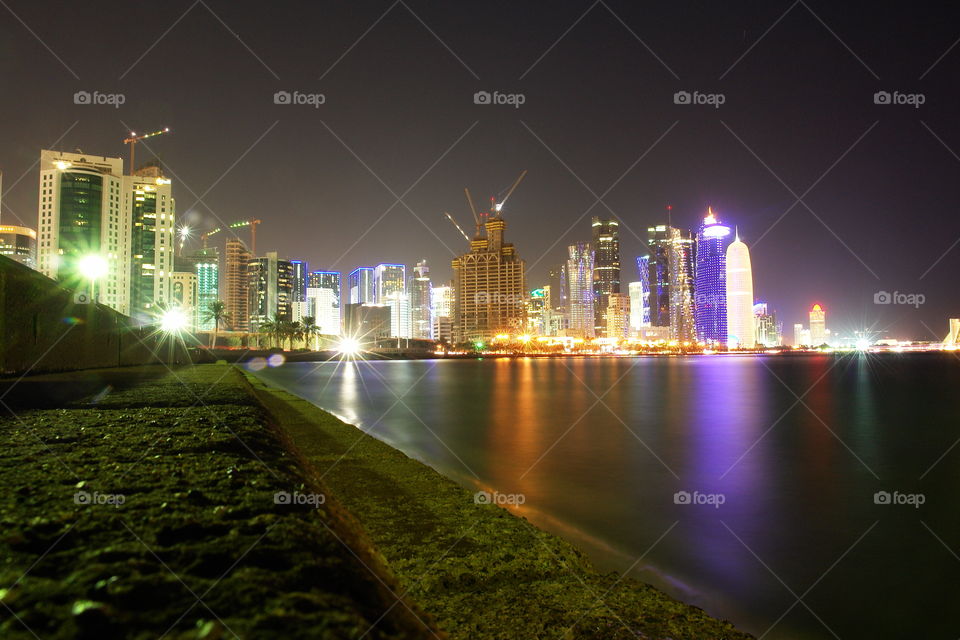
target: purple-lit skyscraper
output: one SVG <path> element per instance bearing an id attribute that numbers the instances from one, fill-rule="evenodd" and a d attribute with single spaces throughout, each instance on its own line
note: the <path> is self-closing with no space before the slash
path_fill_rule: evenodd
<path id="1" fill-rule="evenodd" d="M 709 207 L 708 212 L 697 232 L 696 242 L 695 283 L 695 315 L 697 336 L 698 340 L 726 345 L 727 341 L 726 266 L 726 250 L 730 240 L 731 229 L 721 223 Z"/>

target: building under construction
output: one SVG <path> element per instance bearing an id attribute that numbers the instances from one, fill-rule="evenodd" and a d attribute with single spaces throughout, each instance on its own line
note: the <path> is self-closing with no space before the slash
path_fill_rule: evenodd
<path id="1" fill-rule="evenodd" d="M 470 243 L 470 250 L 452 261 L 454 276 L 454 306 L 453 337 L 455 342 L 476 341 L 488 341 L 498 334 L 509 333 L 513 334 L 522 333 L 526 325 L 525 262 L 519 257 L 513 244 L 504 242 L 505 221 L 500 214 L 499 207 L 494 207 L 493 216 L 477 224 L 477 231 Z"/>
<path id="2" fill-rule="evenodd" d="M 249 323 L 248 301 L 249 291 L 248 263 L 254 258 L 240 239 L 230 239 L 226 243 L 225 296 L 225 305 L 229 316 L 229 323 L 232 330 L 237 331 L 247 331 Z"/>

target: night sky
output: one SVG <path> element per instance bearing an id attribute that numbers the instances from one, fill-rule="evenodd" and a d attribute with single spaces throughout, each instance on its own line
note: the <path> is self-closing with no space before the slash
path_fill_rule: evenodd
<path id="1" fill-rule="evenodd" d="M 805 2 L 740 3 L 528 2 L 198 2 L 9 2 L 0 11 L 2 81 L 0 167 L 4 171 L 3 223 L 36 224 L 39 149 L 51 148 L 127 158 L 124 135 L 169 126 L 174 133 L 137 147 L 138 162 L 156 152 L 172 178 L 179 216 L 202 230 L 247 217 L 259 217 L 258 250 L 347 272 L 360 265 L 429 259 L 436 283 L 452 277 L 449 260 L 466 244 L 441 213 L 448 210 L 469 230 L 471 217 L 461 190 L 468 186 L 479 203 L 506 190 L 523 168 L 530 171 L 505 208 L 508 238 L 528 262 L 530 287 L 542 284 L 547 268 L 565 258 L 566 244 L 589 238 L 591 214 L 621 219 L 625 283 L 636 279 L 634 256 L 645 252 L 646 226 L 664 222 L 667 204 L 675 226 L 694 228 L 709 204 L 739 230 L 752 252 L 756 295 L 777 310 L 788 338 L 813 301 L 827 308 L 827 326 L 841 331 L 867 325 L 896 337 L 943 338 L 948 317 L 960 315 L 956 281 L 960 258 L 958 201 L 960 158 L 958 14 L 941 5 Z M 923 306 L 874 305 L 876 291 L 924 294 Z M 322 106 L 273 104 L 277 90 L 325 95 Z M 74 92 L 123 93 L 123 106 L 74 104 Z M 724 94 L 722 106 L 674 104 L 675 91 Z M 524 105 L 476 105 L 475 91 L 524 94 Z M 874 104 L 876 91 L 924 94 L 922 106 Z"/>

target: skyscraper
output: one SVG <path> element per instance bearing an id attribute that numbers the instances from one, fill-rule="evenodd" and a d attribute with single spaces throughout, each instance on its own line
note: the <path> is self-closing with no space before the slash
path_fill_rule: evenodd
<path id="1" fill-rule="evenodd" d="M 376 266 L 373 271 L 374 297 L 374 302 L 381 304 L 387 304 L 389 298 L 392 294 L 401 293 L 406 293 L 406 267 L 402 264 L 395 264 L 383 263 Z"/>
<path id="2" fill-rule="evenodd" d="M 753 307 L 755 321 L 757 344 L 767 347 L 779 346 L 781 343 L 780 328 L 778 325 L 775 312 L 768 312 L 768 305 L 763 302 L 757 302 Z"/>
<path id="3" fill-rule="evenodd" d="M 414 338 L 431 339 L 432 335 L 431 308 L 431 284 L 427 262 L 423 259 L 416 264 L 413 275 L 410 280 L 409 286 L 410 308 L 410 336 Z"/>
<path id="4" fill-rule="evenodd" d="M 630 300 L 630 329 L 632 334 L 636 335 L 641 328 L 650 326 L 649 291 L 645 291 L 644 283 L 639 281 L 629 283 L 628 288 L 628 292 Z"/>
<path id="5" fill-rule="evenodd" d="M 251 259 L 248 265 L 248 274 L 249 284 L 248 297 L 249 325 L 255 329 L 267 322 L 272 322 L 275 318 L 288 321 L 292 321 L 293 275 L 293 265 L 288 261 L 279 259 L 277 252 L 268 252 L 265 257 Z"/>
<path id="6" fill-rule="evenodd" d="M 302 260 L 291 260 L 292 274 L 292 302 L 304 302 L 306 299 L 306 289 L 309 270 L 307 262 Z"/>
<path id="7" fill-rule="evenodd" d="M 374 288 L 374 271 L 372 267 L 360 267 L 348 274 L 349 304 L 371 304 L 375 301 Z"/>
<path id="8" fill-rule="evenodd" d="M 175 271 L 169 274 L 170 282 L 170 292 L 169 303 L 179 308 L 189 321 L 189 328 L 197 329 L 196 320 L 198 316 L 197 299 L 197 275 L 192 271 Z"/>
<path id="9" fill-rule="evenodd" d="M 225 303 L 229 318 L 229 323 L 232 330 L 237 331 L 247 331 L 249 327 L 249 286 L 248 265 L 253 258 L 252 254 L 247 250 L 243 242 L 238 239 L 228 239 L 226 244 Z"/>
<path id="10" fill-rule="evenodd" d="M 605 320 L 610 294 L 620 292 L 621 269 L 619 235 L 619 222 L 612 219 L 604 219 L 594 216 L 592 220 L 592 246 L 594 254 L 594 264 L 592 277 L 593 287 L 595 335 L 606 335 L 605 329 Z"/>
<path id="11" fill-rule="evenodd" d="M 708 212 L 698 230 L 696 241 L 695 274 L 694 278 L 696 331 L 699 340 L 723 345 L 727 345 L 726 265 L 726 248 L 729 241 L 730 228 L 720 223 L 712 209 L 708 207 Z"/>
<path id="12" fill-rule="evenodd" d="M 726 266 L 727 342 L 728 348 L 753 348 L 757 342 L 754 321 L 752 268 L 748 246 L 740 240 L 737 232 L 734 241 L 726 249 Z"/>
<path id="13" fill-rule="evenodd" d="M 693 257 L 695 245 L 688 231 L 672 227 L 666 227 L 667 238 L 664 242 L 667 252 L 666 260 L 668 267 L 667 281 L 669 329 L 670 339 L 681 343 L 688 342 L 695 342 L 697 338 L 695 317 L 694 294 Z M 654 312 L 651 308 L 651 319 Z"/>
<path id="14" fill-rule="evenodd" d="M 107 274 L 95 283 L 97 301 L 125 314 L 130 312 L 131 229 L 130 220 L 124 208 L 123 161 L 119 158 L 41 150 L 39 191 L 38 266 L 43 274 L 69 287 L 85 290 L 91 286 L 79 269 L 80 260 L 88 256 L 97 256 L 106 262 Z"/>
<path id="15" fill-rule="evenodd" d="M 171 190 L 171 181 L 164 177 L 158 164 L 148 164 L 136 170 L 135 175 L 123 177 L 123 197 L 131 232 L 130 243 L 130 315 L 145 322 L 151 322 L 169 299 L 171 288 L 170 274 L 174 271 L 175 243 L 175 205 Z"/>
<path id="16" fill-rule="evenodd" d="M 825 311 L 820 304 L 814 304 L 809 313 L 810 346 L 816 347 L 820 347 L 828 342 L 827 331 L 825 325 Z"/>
<path id="17" fill-rule="evenodd" d="M 452 260 L 454 275 L 454 312 L 453 333 L 455 342 L 478 340 L 486 341 L 501 333 L 516 333 L 524 331 L 526 293 L 524 267 L 524 261 L 519 257 L 513 244 L 503 241 L 506 223 L 498 210 L 495 215 L 478 227 L 477 233 L 471 241 L 469 251 Z"/>
<path id="18" fill-rule="evenodd" d="M 666 225 L 658 225 L 648 228 L 648 245 L 651 252 L 648 260 L 649 270 L 648 279 L 651 293 L 650 298 L 650 322 L 652 326 L 671 326 L 670 297 L 670 269 L 669 265 L 670 245 L 670 228 Z"/>
<path id="19" fill-rule="evenodd" d="M 7 225 L 0 225 L 0 254 L 31 268 L 37 269 L 36 249 L 37 245 L 37 235 L 35 230 L 27 227 Z"/>
<path id="20" fill-rule="evenodd" d="M 630 326 L 631 302 L 629 295 L 622 293 L 612 293 L 608 295 L 608 305 L 605 314 L 606 337 L 622 339 L 628 337 Z"/>
<path id="21" fill-rule="evenodd" d="M 196 316 L 194 320 L 194 326 L 200 331 L 207 331 L 215 329 L 215 320 L 205 318 L 206 312 L 212 302 L 219 300 L 219 250 L 215 247 L 198 249 L 184 256 L 178 256 L 175 260 L 176 272 L 189 272 L 196 275 Z"/>
<path id="22" fill-rule="evenodd" d="M 595 323 L 594 318 L 595 308 L 593 283 L 594 257 L 590 243 L 580 242 L 568 247 L 567 271 L 569 284 L 568 289 L 568 295 L 569 333 L 579 337 L 595 337 Z"/>
<path id="23" fill-rule="evenodd" d="M 306 291 L 306 305 L 307 311 L 304 315 L 313 317 L 320 333 L 327 335 L 340 335 L 342 324 L 341 314 L 342 308 L 341 273 L 336 271 L 314 271 L 307 276 Z"/>
<path id="24" fill-rule="evenodd" d="M 454 299 L 454 291 L 452 285 L 436 286 L 431 288 L 431 302 L 432 334 L 434 340 L 452 341 L 452 330 Z"/>

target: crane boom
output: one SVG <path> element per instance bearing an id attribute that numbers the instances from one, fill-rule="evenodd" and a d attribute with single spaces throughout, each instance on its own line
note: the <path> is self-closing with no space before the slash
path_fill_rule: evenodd
<path id="1" fill-rule="evenodd" d="M 451 215 L 449 212 L 443 212 L 446 216 L 457 229 L 461 234 L 465 240 L 470 241 L 470 239 L 466 233 Z"/>
<path id="2" fill-rule="evenodd" d="M 499 212 L 505 204 L 508 199 L 523 179 L 527 173 L 527 170 L 523 170 L 519 176 L 508 191 L 506 195 L 502 201 L 495 205 L 496 212 Z"/>
<path id="3" fill-rule="evenodd" d="M 169 127 L 165 127 L 164 129 L 137 136 L 136 132 L 130 132 L 130 136 L 123 140 L 123 144 L 130 144 L 130 175 L 133 175 L 135 168 L 134 160 L 135 154 L 135 144 L 143 140 L 171 132 Z"/>
<path id="4" fill-rule="evenodd" d="M 475 207 L 468 188 L 465 187 L 464 190 L 466 197 L 476 224 L 479 225 L 480 221 Z"/>

